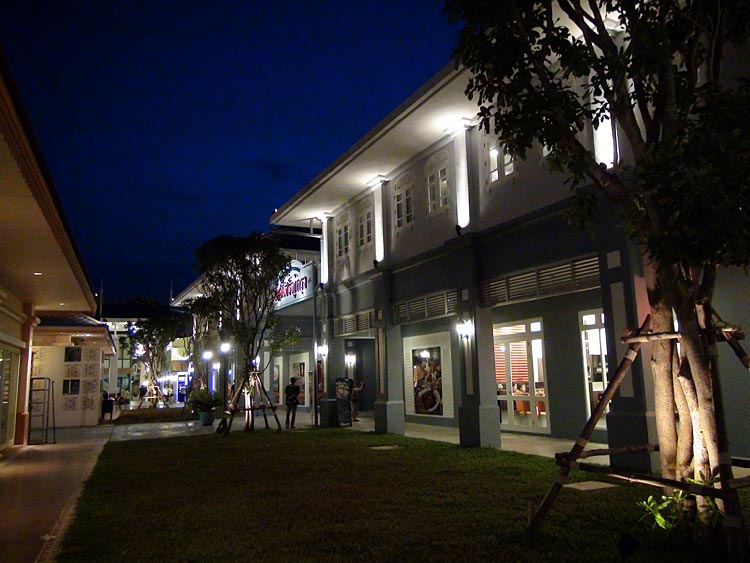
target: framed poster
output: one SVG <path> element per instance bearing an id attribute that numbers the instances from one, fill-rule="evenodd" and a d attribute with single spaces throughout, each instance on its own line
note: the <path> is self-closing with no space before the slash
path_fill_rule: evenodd
<path id="1" fill-rule="evenodd" d="M 404 366 L 404 385 L 406 414 L 433 417 L 453 418 L 454 405 L 451 361 L 450 332 L 443 332 L 433 334 L 403 338 Z"/>

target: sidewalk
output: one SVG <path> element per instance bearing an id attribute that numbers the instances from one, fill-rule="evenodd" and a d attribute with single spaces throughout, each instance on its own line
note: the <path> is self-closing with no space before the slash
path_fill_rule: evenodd
<path id="1" fill-rule="evenodd" d="M 56 444 L 11 447 L 0 454 L 0 543 L 1 560 L 8 563 L 45 562 L 54 560 L 54 551 L 73 515 L 76 503 L 85 481 L 93 469 L 99 454 L 110 436 L 113 426 L 109 424 L 91 428 L 71 429 L 57 429 Z"/>
<path id="2" fill-rule="evenodd" d="M 212 434 L 217 426 L 204 427 L 197 421 L 116 425 L 106 422 L 97 427 L 57 429 L 55 444 L 12 447 L 0 454 L 0 547 L 0 559 L 5 563 L 26 563 L 54 561 L 59 542 L 71 520 L 85 481 L 93 469 L 105 443 L 110 440 L 115 441 L 163 438 L 188 435 Z M 569 451 L 573 441 L 534 436 L 502 434 L 502 449 L 550 457 L 556 452 Z M 406 423 L 406 436 L 447 442 L 459 444 L 458 429 Z M 371 413 L 361 413 L 361 419 L 346 430 L 367 432 L 374 431 L 374 420 Z M 307 412 L 297 412 L 297 432 L 313 428 L 312 416 Z M 236 418 L 232 428 L 233 432 L 245 430 L 242 418 Z M 257 429 L 266 427 L 261 416 L 255 422 Z M 269 424 L 275 429 L 275 422 L 270 415 Z M 283 409 L 278 414 L 283 425 Z M 591 448 L 604 446 L 600 444 L 590 444 Z"/>

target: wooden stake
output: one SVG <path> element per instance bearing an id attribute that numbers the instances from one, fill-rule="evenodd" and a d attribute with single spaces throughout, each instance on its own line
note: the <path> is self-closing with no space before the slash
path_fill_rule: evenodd
<path id="1" fill-rule="evenodd" d="M 633 341 L 604 392 L 601 396 L 595 408 L 571 450 L 565 458 L 568 463 L 576 461 L 588 442 L 595 428 L 598 421 L 603 415 L 604 411 L 616 392 L 630 368 L 641 346 L 641 342 Z M 527 533 L 534 533 L 541 524 L 543 519 L 549 511 L 571 469 L 568 464 L 560 468 L 557 477 L 529 522 L 527 528 Z M 637 336 L 647 332 L 651 322 L 651 316 L 647 315 L 642 325 L 633 336 Z"/>

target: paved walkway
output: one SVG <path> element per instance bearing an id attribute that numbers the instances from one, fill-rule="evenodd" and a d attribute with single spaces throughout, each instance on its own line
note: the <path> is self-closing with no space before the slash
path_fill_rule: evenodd
<path id="1" fill-rule="evenodd" d="M 183 422 L 118 425 L 107 423 L 91 428 L 57 429 L 55 444 L 12 447 L 0 453 L 0 560 L 4 563 L 41 563 L 54 560 L 61 539 L 74 514 L 76 503 L 106 441 L 162 438 L 176 436 L 213 433 L 214 427 L 202 427 L 198 421 Z M 551 457 L 557 452 L 570 450 L 573 441 L 530 436 L 504 434 L 502 438 L 503 449 Z M 458 429 L 416 424 L 406 424 L 406 436 L 458 443 Z M 362 413 L 361 422 L 353 423 L 352 431 L 372 431 L 375 425 L 370 413 Z M 311 414 L 299 412 L 296 427 L 301 430 L 312 427 Z M 239 418 L 233 426 L 233 431 L 242 431 L 243 425 Z M 591 443 L 591 448 L 604 446 Z"/>

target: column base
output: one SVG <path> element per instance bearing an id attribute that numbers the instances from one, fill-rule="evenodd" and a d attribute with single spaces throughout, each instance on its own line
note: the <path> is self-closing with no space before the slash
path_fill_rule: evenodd
<path id="1" fill-rule="evenodd" d="M 500 448 L 501 443 L 500 424 L 500 409 L 496 406 L 459 406 L 458 413 L 460 446 L 465 447 L 483 447 Z"/>
<path id="2" fill-rule="evenodd" d="M 405 435 L 405 407 L 403 401 L 376 401 L 374 405 L 375 429 L 375 433 L 391 433 Z"/>
<path id="3" fill-rule="evenodd" d="M 29 413 L 16 413 L 14 443 L 16 445 L 23 445 L 27 444 L 28 438 Z"/>
<path id="4" fill-rule="evenodd" d="M 610 448 L 619 448 L 636 445 L 643 445 L 651 443 L 657 443 L 658 439 L 656 434 L 655 417 L 653 413 L 635 412 L 617 412 L 613 409 L 607 416 L 607 435 Z M 652 472 L 657 474 L 660 470 L 659 452 L 651 454 L 644 453 L 625 455 L 611 456 L 612 464 L 622 468 L 642 472 Z"/>

